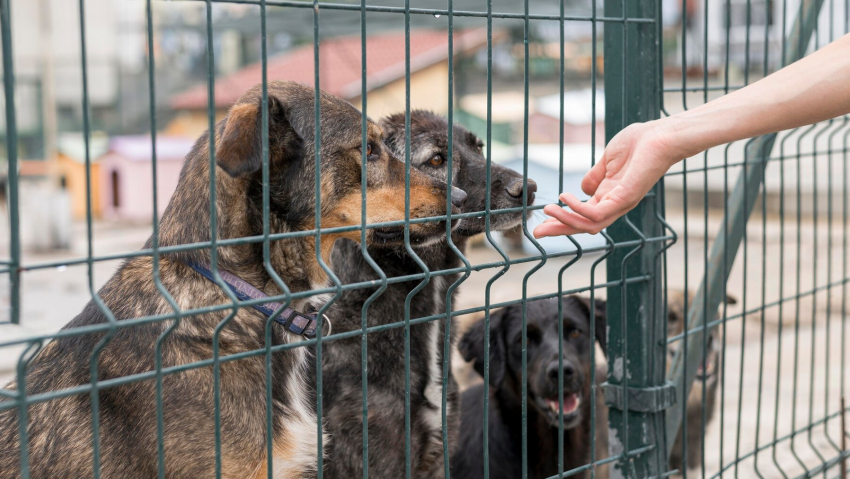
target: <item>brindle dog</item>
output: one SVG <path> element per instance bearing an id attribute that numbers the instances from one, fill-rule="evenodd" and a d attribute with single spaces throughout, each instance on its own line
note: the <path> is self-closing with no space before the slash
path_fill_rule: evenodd
<path id="1" fill-rule="evenodd" d="M 368 412 L 369 476 L 379 478 L 405 478 L 405 401 L 404 328 L 397 327 L 368 335 Z M 442 428 L 442 391 L 445 320 L 441 319 L 410 326 L 410 433 L 411 473 L 414 478 L 438 478 L 444 475 Z M 326 344 L 324 352 L 324 397 L 330 436 L 326 478 L 349 478 L 363 476 L 361 339 L 354 337 Z M 483 143 L 476 136 L 456 124 L 453 128 L 452 182 L 469 194 L 460 207 L 465 212 L 483 211 L 489 195 L 492 210 L 522 206 L 523 183 L 521 174 L 495 164 L 491 165 L 492 184 L 489 191 L 485 189 L 486 162 L 482 152 Z M 426 111 L 412 111 L 411 116 L 411 166 L 441 180 L 448 178 L 448 124 L 445 118 Z M 403 321 L 407 295 L 420 283 L 418 279 L 391 284 L 367 309 L 367 322 L 371 326 Z M 410 319 L 445 314 L 447 290 L 461 275 L 432 275 L 430 281 L 410 302 Z M 380 278 L 366 262 L 359 246 L 351 241 L 342 241 L 335 248 L 333 256 L 340 279 L 346 284 Z M 388 278 L 419 274 L 423 270 L 402 246 L 373 244 L 367 251 Z M 376 288 L 347 291 L 328 313 L 336 330 L 352 331 L 360 328 L 364 302 L 374 293 Z M 429 246 L 414 246 L 414 250 L 431 272 L 460 267 L 462 262 L 445 241 Z M 459 416 L 457 386 L 449 370 L 447 381 L 447 432 L 451 452 L 457 447 Z M 387 134 L 387 144 L 398 156 L 404 156 L 405 144 L 404 114 L 395 114 L 380 122 Z M 451 238 L 460 251 L 464 251 L 469 238 L 484 231 L 485 223 L 482 215 L 463 219 Z M 502 230 L 516 226 L 522 217 L 520 212 L 504 214 L 493 213 L 490 226 L 494 230 Z M 533 203 L 536 184 L 528 179 L 528 205 Z"/>
<path id="2" fill-rule="evenodd" d="M 313 478 L 317 471 L 317 426 L 311 391 L 304 378 L 309 360 L 305 347 L 273 354 L 273 437 L 266 438 L 266 378 L 263 354 L 220 364 L 221 477 L 228 478 L 267 478 L 267 440 L 273 441 L 273 478 Z M 174 312 L 155 285 L 151 257 L 141 256 L 127 260 L 97 295 L 118 321 L 119 327 L 110 333 L 105 314 L 94 300 L 62 330 L 68 334 L 46 345 L 30 363 L 26 385 L 28 396 L 60 391 L 90 383 L 90 358 L 97 357 L 97 380 L 104 381 L 153 372 L 157 340 L 173 322 L 153 321 L 122 328 L 121 321 Z M 315 172 L 314 90 L 293 83 L 276 81 L 268 83 L 270 229 L 273 234 L 314 228 Z M 263 234 L 261 163 L 261 91 L 259 85 L 246 92 L 215 127 L 217 235 L 222 240 Z M 162 402 L 165 476 L 171 478 L 214 478 L 216 465 L 213 366 L 207 365 L 165 375 L 162 380 Z M 155 379 L 147 379 L 99 389 L 100 469 L 103 478 L 149 478 L 158 475 Z M 93 475 L 92 398 L 87 392 L 36 403 L 29 407 L 29 461 L 32 478 L 81 478 Z M 321 94 L 321 222 L 323 227 L 359 225 L 361 210 L 361 113 L 337 97 Z M 264 348 L 267 318 L 253 308 L 243 307 L 228 321 L 230 309 L 183 318 L 161 343 L 162 366 L 167 369 L 212 359 L 214 329 L 220 326 L 220 357 Z M 177 188 L 161 220 L 159 243 L 162 247 L 210 241 L 209 133 L 199 139 L 185 161 Z M 368 122 L 368 222 L 398 221 L 404 217 L 404 165 L 382 143 L 382 127 Z M 227 295 L 186 264 L 211 260 L 208 248 L 162 255 L 159 274 L 163 285 L 182 310 L 230 303 Z M 292 292 L 325 287 L 329 279 L 316 260 L 314 235 L 271 242 L 271 264 Z M 282 293 L 264 269 L 260 243 L 220 247 L 218 264 L 271 296 Z M 417 171 L 411 171 L 410 211 L 414 218 L 441 215 L 446 212 L 446 186 L 441 180 Z M 0 478 L 20 477 L 18 408 L 0 411 Z M 444 222 L 411 224 L 412 242 L 424 245 L 446 233 Z M 360 239 L 359 231 L 322 235 L 321 254 L 327 259 L 337 238 Z M 368 240 L 399 243 L 401 227 L 370 231 Z M 272 322 L 272 345 L 300 340 Z M 74 328 L 101 326 L 100 333 L 74 335 Z M 298 312 L 308 309 L 310 298 L 291 303 Z"/>
<path id="3" fill-rule="evenodd" d="M 706 358 L 699 367 L 691 390 L 687 400 L 686 410 L 687 432 L 687 469 L 698 469 L 702 462 L 703 431 L 714 418 L 720 375 L 720 349 L 719 326 L 711 329 L 706 341 Z M 687 315 L 684 291 L 675 290 L 669 292 L 668 305 L 668 338 L 683 333 Z M 671 470 L 676 469 L 681 471 L 684 466 L 682 428 L 680 428 L 669 459 Z M 668 343 L 668 371 L 677 350 L 681 347 L 682 341 Z M 726 295 L 726 304 L 734 305 L 738 302 L 734 297 Z M 694 293 L 690 290 L 687 303 L 688 307 L 693 304 Z M 705 412 L 703 415 L 703 395 L 705 399 Z M 718 318 L 720 314 L 715 314 L 714 319 Z"/>

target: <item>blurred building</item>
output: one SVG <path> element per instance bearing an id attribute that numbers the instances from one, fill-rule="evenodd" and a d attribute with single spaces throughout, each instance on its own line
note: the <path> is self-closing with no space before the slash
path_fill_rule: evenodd
<path id="1" fill-rule="evenodd" d="M 58 131 L 82 131 L 83 88 L 80 10 L 78 3 L 61 0 L 11 0 L 12 41 L 16 84 L 16 116 L 21 147 L 19 155 L 22 160 L 43 159 L 56 153 Z M 114 120 L 114 109 L 119 100 L 121 68 L 141 67 L 144 60 L 144 4 L 130 4 L 116 0 L 87 0 L 85 4 L 86 22 L 86 54 L 87 80 L 92 128 L 98 129 Z"/>
<path id="2" fill-rule="evenodd" d="M 113 137 L 105 154 L 98 159 L 101 190 L 98 195 L 101 200 L 100 208 L 105 219 L 134 222 L 151 222 L 153 207 L 152 141 L 148 135 Z M 160 135 L 156 141 L 158 214 L 163 213 L 176 187 L 184 160 L 194 143 L 194 139 Z"/>
<path id="3" fill-rule="evenodd" d="M 87 197 L 89 192 L 91 196 L 91 213 L 94 218 L 100 218 L 102 211 L 100 173 L 100 165 L 96 160 L 107 151 L 109 144 L 109 137 L 102 133 L 94 133 L 89 141 L 90 175 L 89 179 L 91 187 L 87 190 L 86 159 L 86 147 L 83 136 L 78 134 L 62 134 L 58 137 L 56 160 L 54 165 L 56 169 L 54 173 L 58 175 L 60 180 L 60 186 L 67 191 L 70 199 L 72 217 L 76 219 L 86 218 L 87 212 Z"/>
<path id="4" fill-rule="evenodd" d="M 368 36 L 366 40 L 366 64 L 367 113 L 376 119 L 388 114 L 405 110 L 405 75 L 406 71 L 405 35 L 402 30 Z M 422 108 L 444 114 L 448 109 L 448 37 L 445 31 L 427 30 L 410 31 L 410 108 Z M 325 91 L 345 99 L 360 109 L 362 86 L 361 36 L 357 35 L 327 39 L 320 42 L 319 59 L 319 72 L 321 88 Z M 169 134 L 176 134 L 194 137 L 208 129 L 208 85 L 203 83 L 171 98 L 171 106 L 179 112 L 166 130 Z M 290 80 L 310 86 L 315 85 L 314 48 L 311 42 L 269 59 L 267 67 L 268 80 Z M 261 64 L 257 63 L 216 79 L 214 92 L 216 117 L 220 119 L 243 92 L 262 81 Z M 454 54 L 459 55 L 474 52 L 486 46 L 486 29 L 456 31 L 454 35 Z"/>
<path id="5" fill-rule="evenodd" d="M 561 132 L 563 132 L 563 143 L 568 144 L 589 144 L 595 140 L 596 145 L 605 145 L 605 97 L 603 89 L 597 89 L 595 97 L 591 89 L 564 91 L 563 104 L 563 124 L 561 124 L 562 108 L 560 93 L 541 97 L 535 99 L 535 113 L 529 117 L 529 143 L 547 143 L 556 144 L 561 141 Z"/>
<path id="6" fill-rule="evenodd" d="M 743 71 L 747 65 L 754 71 L 762 71 L 767 53 L 768 69 L 776 69 L 782 65 L 783 33 L 789 34 L 800 10 L 801 0 L 734 0 L 718 1 L 694 0 L 662 0 L 662 11 L 665 31 L 664 48 L 664 64 L 669 73 L 680 73 L 683 65 L 682 50 L 684 45 L 686 68 L 692 74 L 702 74 L 702 69 L 707 65 L 709 74 L 723 71 L 728 64 L 730 70 Z M 844 20 L 848 14 L 846 2 L 836 2 L 828 8 L 822 7 L 816 37 L 812 43 L 823 45 L 844 31 Z"/>
<path id="7" fill-rule="evenodd" d="M 604 122 L 605 108 L 605 96 L 603 90 L 597 89 L 595 97 L 596 104 L 595 111 L 593 105 L 594 97 L 591 89 L 564 91 L 563 108 L 564 123 L 561 125 L 561 99 L 559 93 L 530 99 L 528 107 L 528 144 L 559 144 L 562 130 L 564 143 L 589 145 L 593 140 L 594 129 L 596 145 L 603 145 L 605 140 Z M 490 133 L 492 142 L 508 145 L 522 144 L 524 131 L 523 124 L 526 113 L 524 95 L 519 91 L 505 91 L 492 94 L 490 105 L 491 128 Z M 488 107 L 486 94 L 476 94 L 463 97 L 455 114 L 457 120 L 483 139 L 487 138 L 487 127 Z"/>

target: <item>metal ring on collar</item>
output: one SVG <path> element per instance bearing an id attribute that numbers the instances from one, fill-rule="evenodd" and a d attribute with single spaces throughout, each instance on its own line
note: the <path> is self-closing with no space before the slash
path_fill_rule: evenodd
<path id="1" fill-rule="evenodd" d="M 327 324 L 328 326 L 328 330 L 327 335 L 322 335 L 325 336 L 330 336 L 332 332 L 332 325 L 331 321 L 327 316 L 326 314 L 322 314 L 322 316 Z"/>

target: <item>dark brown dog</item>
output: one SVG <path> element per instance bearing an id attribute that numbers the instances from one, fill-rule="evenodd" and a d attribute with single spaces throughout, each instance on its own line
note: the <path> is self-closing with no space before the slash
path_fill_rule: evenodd
<path id="1" fill-rule="evenodd" d="M 294 348 L 272 355 L 273 437 L 266 438 L 266 368 L 263 353 L 220 364 L 221 477 L 228 478 L 267 478 L 267 441 L 273 441 L 273 478 L 312 478 L 316 473 L 318 432 L 311 391 L 304 378 L 309 360 L 306 348 Z M 152 321 L 116 329 L 110 337 L 101 332 L 73 335 L 73 328 L 104 326 L 108 317 L 94 300 L 63 329 L 68 334 L 48 344 L 32 361 L 26 377 L 27 395 L 37 395 L 89 384 L 91 359 L 95 356 L 99 382 L 154 371 L 155 344 L 172 321 Z M 315 171 L 314 90 L 290 82 L 269 82 L 270 228 L 273 233 L 312 229 L 315 223 Z M 215 127 L 218 239 L 228 239 L 262 234 L 261 95 L 259 86 L 247 91 Z M 213 367 L 208 365 L 165 375 L 162 380 L 162 403 L 165 476 L 171 478 L 214 478 L 216 465 Z M 148 478 L 157 476 L 157 401 L 154 378 L 99 389 L 100 469 L 103 478 Z M 85 393 L 39 402 L 29 407 L 29 461 L 32 478 L 81 478 L 93 475 L 92 397 Z M 321 222 L 323 227 L 359 225 L 361 212 L 361 113 L 332 95 L 321 94 Z M 213 358 L 214 331 L 219 327 L 220 357 L 266 348 L 266 317 L 252 308 L 242 307 L 226 323 L 233 309 L 184 317 L 161 343 L 162 366 L 172 368 Z M 204 134 L 187 157 L 176 190 L 161 221 L 160 245 L 168 246 L 210 241 L 209 136 Z M 174 312 L 155 285 L 151 257 L 142 256 L 126 261 L 97 295 L 118 321 Z M 381 127 L 368 123 L 368 223 L 401 220 L 404 215 L 404 166 L 383 144 Z M 182 310 L 231 303 L 225 293 L 187 266 L 187 262 L 209 262 L 210 250 L 197 249 L 162 256 L 159 274 L 163 285 Z M 329 278 L 317 262 L 315 236 L 274 241 L 271 245 L 271 264 L 293 292 L 325 287 Z M 281 292 L 263 268 L 262 247 L 256 242 L 219 248 L 219 265 L 272 296 Z M 415 170 L 411 172 L 410 210 L 413 218 L 443 215 L 446 209 L 446 186 L 440 181 Z M 20 477 L 18 408 L 0 401 L 0 478 Z M 444 222 L 411 224 L 411 239 L 416 244 L 424 244 L 445 235 Z M 360 239 L 359 230 L 322 236 L 321 254 L 327 261 L 336 238 Z M 401 227 L 370 230 L 369 241 L 399 242 Z M 272 345 L 300 340 L 272 322 Z M 290 305 L 300 312 L 309 308 L 311 299 L 300 299 Z"/>
<path id="2" fill-rule="evenodd" d="M 405 407 L 404 328 L 396 328 L 368 334 L 368 414 L 369 476 L 379 478 L 405 478 Z M 444 477 L 442 410 L 445 319 L 410 326 L 410 422 L 411 478 L 432 479 Z M 328 343 L 324 355 L 324 396 L 331 438 L 325 472 L 329 479 L 363 477 L 363 467 L 361 339 L 354 337 Z M 493 213 L 490 226 L 493 231 L 512 227 L 521 221 L 521 212 L 499 213 L 500 209 L 521 207 L 523 203 L 523 178 L 521 174 L 496 164 L 490 164 L 491 182 L 489 190 L 484 186 L 487 163 L 482 153 L 483 142 L 461 126 L 453 125 L 452 182 L 469 194 L 460 206 L 463 213 L 483 212 L 489 197 Z M 448 141 L 449 125 L 445 117 L 417 109 L 410 114 L 411 167 L 442 180 L 448 179 Z M 388 284 L 387 288 L 368 308 L 368 326 L 404 321 L 406 297 L 421 281 L 415 280 Z M 410 302 L 410 319 L 445 314 L 448 289 L 461 275 L 432 275 L 429 282 Z M 380 279 L 366 262 L 359 245 L 349 241 L 341 241 L 334 250 L 333 256 L 339 278 L 346 284 Z M 408 253 L 404 246 L 372 244 L 367 251 L 389 279 L 422 273 L 422 268 Z M 360 328 L 364 302 L 375 292 L 375 287 L 346 291 L 328 312 L 336 330 L 350 331 Z M 430 272 L 435 272 L 464 266 L 446 241 L 413 247 Z M 449 369 L 446 379 L 446 429 L 450 453 L 458 447 L 459 410 L 457 385 Z M 398 155 L 405 155 L 405 116 L 402 112 L 382 119 L 387 145 Z M 486 230 L 483 215 L 464 218 L 452 234 L 453 243 L 462 252 L 471 237 Z M 529 178 L 527 204 L 533 204 L 536 184 Z"/>

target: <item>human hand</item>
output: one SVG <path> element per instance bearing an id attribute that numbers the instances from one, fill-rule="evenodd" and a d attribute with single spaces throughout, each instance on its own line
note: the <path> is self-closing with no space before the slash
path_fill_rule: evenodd
<path id="1" fill-rule="evenodd" d="M 674 146 L 673 135 L 667 132 L 666 124 L 662 121 L 632 124 L 616 135 L 608 144 L 600 160 L 583 178 L 581 189 L 592 198 L 583 203 L 571 194 L 562 192 L 560 199 L 571 211 L 562 208 L 555 204 L 547 205 L 543 211 L 551 217 L 534 229 L 534 237 L 539 237 L 587 233 L 596 234 L 635 207 L 646 194 L 674 163 L 689 155 Z"/>

